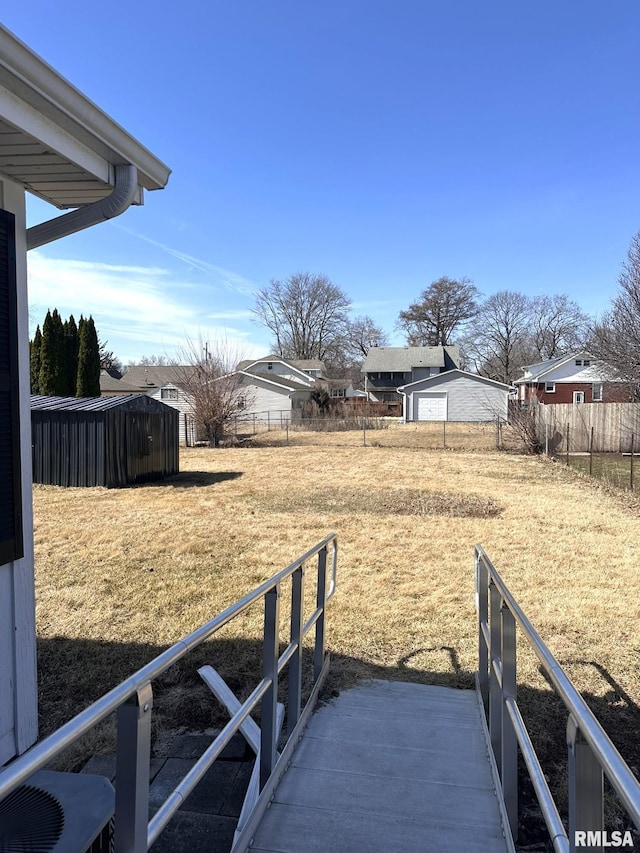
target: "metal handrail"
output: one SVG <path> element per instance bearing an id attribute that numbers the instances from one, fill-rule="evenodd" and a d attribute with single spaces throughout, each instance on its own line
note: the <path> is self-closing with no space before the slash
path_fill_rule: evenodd
<path id="1" fill-rule="evenodd" d="M 300 718 L 301 648 L 303 637 L 315 626 L 314 679 L 316 685 L 325 672 L 324 617 L 326 605 L 335 592 L 338 548 L 336 534 L 330 534 L 287 567 L 179 641 L 0 771 L 0 801 L 113 712 L 118 711 L 118 740 L 115 827 L 115 853 L 147 850 L 182 803 L 253 709 L 262 701 L 261 712 L 262 722 L 261 761 L 268 772 L 261 772 L 261 788 L 275 766 L 276 745 L 275 712 L 278 675 L 287 664 L 298 672 L 290 672 L 289 734 Z M 263 678 L 201 758 L 148 824 L 148 759 L 150 747 L 150 721 L 152 702 L 151 682 L 262 598 L 265 603 L 265 633 L 263 639 Z M 292 609 L 291 640 L 284 653 L 278 656 L 280 626 L 279 611 L 280 584 L 292 577 Z M 318 556 L 316 609 L 303 623 L 305 563 Z M 146 780 L 138 778 L 146 760 Z M 327 560 L 329 547 L 332 551 L 328 573 Z M 265 698 L 272 704 L 272 712 L 265 704 Z M 294 624 L 294 613 L 298 621 L 298 629 Z"/>
<path id="2" fill-rule="evenodd" d="M 573 684 L 515 600 L 481 546 L 477 545 L 475 551 L 476 604 L 478 615 L 479 661 L 478 684 L 480 692 L 489 709 L 489 727 L 493 749 L 500 774 L 511 830 L 515 840 L 517 833 L 517 742 L 522 753 L 555 849 L 559 853 L 575 849 L 575 833 L 579 830 L 604 832 L 602 772 L 606 776 L 629 815 L 640 830 L 640 784 Z M 569 713 L 567 732 L 569 775 L 569 835 L 564 829 L 517 704 L 515 627 L 517 623 L 537 656 L 548 679 L 562 700 Z"/>

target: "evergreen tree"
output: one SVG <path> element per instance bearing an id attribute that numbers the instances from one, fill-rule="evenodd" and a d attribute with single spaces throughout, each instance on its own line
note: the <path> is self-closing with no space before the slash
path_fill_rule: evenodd
<path id="1" fill-rule="evenodd" d="M 39 390 L 42 395 L 65 396 L 65 385 L 63 365 L 64 361 L 64 331 L 62 322 L 58 312 L 55 308 L 53 312 L 48 311 L 43 325 L 40 355 Z"/>
<path id="2" fill-rule="evenodd" d="M 38 324 L 33 341 L 30 341 L 30 382 L 31 394 L 40 394 L 40 375 L 41 357 L 42 335 Z"/>
<path id="3" fill-rule="evenodd" d="M 79 335 L 77 326 L 73 315 L 70 315 L 69 320 L 64 322 L 65 363 L 64 363 L 65 389 L 65 396 L 75 396 L 77 387 L 78 354 L 79 348 Z"/>
<path id="4" fill-rule="evenodd" d="M 100 397 L 100 362 L 98 338 L 93 319 L 90 315 L 87 321 L 81 316 L 79 324 L 79 342 L 78 363 L 76 397 Z"/>

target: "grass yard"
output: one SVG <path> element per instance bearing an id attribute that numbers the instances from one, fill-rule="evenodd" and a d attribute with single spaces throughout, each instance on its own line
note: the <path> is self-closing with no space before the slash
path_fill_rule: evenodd
<path id="1" fill-rule="evenodd" d="M 611 453 L 594 454 L 591 460 L 588 453 L 577 455 L 569 455 L 569 467 L 586 475 L 599 479 L 616 488 L 627 489 L 637 491 L 640 487 L 640 456 L 635 456 L 633 460 L 633 471 L 632 473 L 631 456 Z M 558 456 L 558 461 L 566 465 L 566 457 Z"/>
<path id="2" fill-rule="evenodd" d="M 473 586 L 473 546 L 481 543 L 538 631 L 564 666 L 628 762 L 640 768 L 640 682 L 638 624 L 640 613 L 640 514 L 630 495 L 612 495 L 545 459 L 488 452 L 446 452 L 397 447 L 321 446 L 183 450 L 180 475 L 162 483 L 121 490 L 34 487 L 41 721 L 45 734 L 174 642 L 288 564 L 331 531 L 339 535 L 338 590 L 330 605 L 327 639 L 333 660 L 329 691 L 368 675 L 471 688 L 478 661 Z M 156 734 L 161 738 L 163 729 L 204 728 L 220 722 L 207 691 L 199 686 L 195 666 L 210 656 L 240 693 L 256 685 L 261 617 L 257 612 L 162 680 Z M 553 786 L 562 789 L 565 760 L 564 729 L 567 720 L 536 668 L 534 657 L 521 648 L 518 679 L 520 699 Z M 107 726 L 87 748 L 96 749 L 112 740 Z"/>

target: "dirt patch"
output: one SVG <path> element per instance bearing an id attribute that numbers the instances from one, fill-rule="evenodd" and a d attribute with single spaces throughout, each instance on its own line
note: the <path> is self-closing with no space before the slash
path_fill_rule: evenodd
<path id="1" fill-rule="evenodd" d="M 493 499 L 470 493 L 451 493 L 408 488 L 374 491 L 356 488 L 327 488 L 295 492 L 288 494 L 271 495 L 264 502 L 265 508 L 275 512 L 290 512 L 311 510 L 322 513 L 424 516 L 438 516 L 480 518 L 494 518 L 502 512 L 502 507 Z"/>

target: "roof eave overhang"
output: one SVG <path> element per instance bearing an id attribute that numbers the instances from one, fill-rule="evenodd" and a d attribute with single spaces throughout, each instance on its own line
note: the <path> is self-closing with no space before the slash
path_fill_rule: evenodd
<path id="1" fill-rule="evenodd" d="M 115 185 L 115 166 L 132 164 L 137 169 L 140 191 L 134 203 L 142 203 L 142 189 L 162 189 L 168 181 L 170 170 L 161 161 L 4 27 L 0 26 L 0 113 L 15 130 L 29 140 L 36 140 L 96 178 L 107 190 Z M 84 202 L 80 194 L 76 202 L 69 198 L 62 205 L 42 193 L 35 193 L 59 207 L 81 206 Z M 18 168 L 7 174 L 9 178 L 24 183 L 26 188 L 32 190 L 27 181 L 22 180 Z"/>

